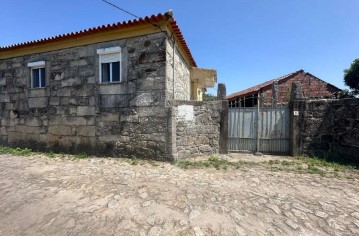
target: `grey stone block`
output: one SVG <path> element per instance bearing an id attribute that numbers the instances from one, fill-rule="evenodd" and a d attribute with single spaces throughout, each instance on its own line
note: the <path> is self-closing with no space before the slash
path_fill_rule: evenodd
<path id="1" fill-rule="evenodd" d="M 0 102 L 4 102 L 5 103 L 10 102 L 10 96 L 7 94 L 0 94 Z"/>
<path id="2" fill-rule="evenodd" d="M 95 115 L 95 107 L 85 106 L 78 106 L 77 109 L 77 115 L 80 116 L 84 116 Z"/>
<path id="3" fill-rule="evenodd" d="M 83 66 L 88 64 L 88 63 L 86 59 L 82 59 L 78 60 L 75 60 L 70 62 L 70 67 Z"/>
<path id="4" fill-rule="evenodd" d="M 51 134 L 62 136 L 67 135 L 72 135 L 71 127 L 69 126 L 63 125 L 60 125 L 56 126 L 49 126 L 48 133 Z"/>
<path id="5" fill-rule="evenodd" d="M 63 79 L 61 82 L 61 87 L 68 87 L 77 86 L 82 84 L 81 79 L 77 78 L 70 78 L 68 79 Z"/>
<path id="6" fill-rule="evenodd" d="M 33 126 L 37 127 L 42 126 L 42 122 L 40 118 L 38 117 L 26 117 L 24 120 L 24 124 L 28 126 Z"/>
<path id="7" fill-rule="evenodd" d="M 24 134 L 39 134 L 40 132 L 40 127 L 34 127 L 22 125 L 16 125 L 16 129 L 15 127 L 16 132 L 18 132 Z"/>
<path id="8" fill-rule="evenodd" d="M 127 83 L 115 83 L 113 84 L 100 84 L 98 88 L 99 90 L 98 89 L 99 94 L 109 95 L 113 95 L 126 94 L 127 92 Z"/>
<path id="9" fill-rule="evenodd" d="M 47 96 L 46 89 L 44 88 L 40 88 L 42 89 L 29 89 L 28 92 L 28 97 L 45 97 Z"/>
<path id="10" fill-rule="evenodd" d="M 0 130 L 0 135 L 7 135 L 7 131 L 6 127 L 1 127 Z"/>
<path id="11" fill-rule="evenodd" d="M 28 107 L 31 108 L 46 108 L 48 105 L 48 98 L 46 97 L 38 97 L 36 98 L 29 98 L 28 101 Z"/>
<path id="12" fill-rule="evenodd" d="M 5 77 L 0 77 L 0 86 L 2 86 L 6 85 L 7 82 Z"/>
<path id="13" fill-rule="evenodd" d="M 82 87 L 76 90 L 76 95 L 77 97 L 81 97 L 94 96 L 95 94 L 95 86 L 91 84 L 87 84 Z"/>
<path id="14" fill-rule="evenodd" d="M 72 90 L 71 92 L 71 87 L 64 87 L 66 88 L 62 88 L 58 90 L 57 89 L 56 95 L 60 97 L 71 97 L 72 93 L 71 94 Z"/>
<path id="15" fill-rule="evenodd" d="M 113 108 L 118 107 L 127 107 L 128 105 L 128 96 L 126 95 L 102 95 L 101 98 L 100 106 L 103 107 Z"/>
<path id="16" fill-rule="evenodd" d="M 94 126 L 81 126 L 83 127 L 79 126 L 81 127 L 77 127 L 77 135 L 82 136 L 86 136 L 95 137 L 96 133 L 96 127 Z"/>
<path id="17" fill-rule="evenodd" d="M 104 122 L 119 122 L 120 118 L 120 115 L 119 114 L 109 113 L 107 114 L 101 114 L 100 119 Z"/>

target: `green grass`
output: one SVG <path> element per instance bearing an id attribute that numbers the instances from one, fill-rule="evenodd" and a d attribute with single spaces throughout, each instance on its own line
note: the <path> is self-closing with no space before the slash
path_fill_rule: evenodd
<path id="1" fill-rule="evenodd" d="M 280 159 L 261 162 L 247 161 L 241 160 L 237 162 L 230 162 L 227 160 L 218 158 L 217 156 L 212 156 L 203 161 L 198 161 L 184 160 L 171 163 L 183 169 L 202 168 L 214 168 L 218 170 L 237 169 L 244 167 L 250 168 L 258 165 L 262 168 L 266 168 L 274 172 L 283 171 L 298 173 L 302 173 L 317 174 L 322 176 L 343 177 L 349 179 L 353 179 L 350 170 L 359 169 L 358 163 L 348 163 L 344 158 L 344 160 L 333 154 L 328 154 L 322 157 L 310 156 L 302 156 L 297 158 L 280 160 Z M 28 148 L 0 146 L 0 154 L 8 154 L 22 156 L 27 156 L 35 154 L 41 154 L 51 158 L 59 157 L 63 159 L 67 156 L 72 156 L 62 153 L 55 153 L 54 151 L 42 152 L 35 152 Z M 89 158 L 88 154 L 84 152 L 81 152 L 76 154 L 72 155 L 74 159 L 80 159 Z M 135 158 L 131 158 L 129 164 L 134 165 L 143 164 L 143 162 Z M 155 167 L 159 166 L 158 162 L 149 161 L 150 164 Z"/>
<path id="2" fill-rule="evenodd" d="M 179 167 L 184 169 L 195 168 L 205 168 L 212 167 L 218 170 L 222 169 L 225 170 L 228 168 L 229 163 L 227 160 L 219 159 L 219 158 L 215 156 L 212 156 L 207 159 L 209 160 L 201 161 L 194 161 L 186 160 L 175 162 L 174 164 Z"/>
<path id="3" fill-rule="evenodd" d="M 309 165 L 331 168 L 337 171 L 348 169 L 358 169 L 358 167 L 350 163 L 348 163 L 342 160 L 329 158 L 328 159 L 314 156 L 307 157 L 305 156 L 301 156 L 303 157 L 299 157 L 299 160 Z"/>
<path id="4" fill-rule="evenodd" d="M 343 162 L 344 161 L 338 161 L 338 159 L 326 159 L 322 157 L 310 156 L 311 157 L 305 156 L 300 157 L 286 160 L 270 160 L 267 162 L 262 162 L 263 165 L 270 170 L 275 172 L 282 171 L 301 173 L 317 174 L 322 176 L 335 177 L 339 177 L 347 175 L 349 170 L 358 169 L 357 166 Z"/>
<path id="5" fill-rule="evenodd" d="M 347 175 L 351 173 L 346 170 L 352 170 L 357 168 L 352 165 L 344 164 L 339 162 L 326 160 L 316 157 L 303 157 L 288 159 L 281 159 L 265 161 L 262 162 L 248 161 L 241 160 L 237 162 L 229 162 L 228 160 L 220 159 L 215 156 L 213 156 L 207 159 L 209 160 L 201 161 L 185 160 L 174 162 L 173 164 L 179 167 L 184 169 L 203 168 L 214 168 L 218 170 L 237 169 L 244 167 L 250 168 L 256 166 L 260 166 L 260 168 L 264 168 L 274 172 L 284 171 L 288 172 L 292 172 L 300 174 L 304 173 L 313 174 L 330 177 L 347 177 Z"/>
<path id="6" fill-rule="evenodd" d="M 89 157 L 89 155 L 88 154 L 84 152 L 82 152 L 74 154 L 74 157 L 78 159 L 84 159 Z"/>
<path id="7" fill-rule="evenodd" d="M 159 167 L 161 165 L 156 161 L 152 160 L 148 160 L 148 162 L 151 166 L 155 167 Z"/>
<path id="8" fill-rule="evenodd" d="M 50 158 L 55 158 L 56 157 L 56 153 L 52 151 L 47 152 L 43 153 Z"/>
<path id="9" fill-rule="evenodd" d="M 240 169 L 241 167 L 258 165 L 258 163 L 245 161 L 239 160 L 241 161 L 235 162 L 229 162 L 228 160 L 222 159 L 219 158 L 215 156 L 212 156 L 207 159 L 209 160 L 199 161 L 186 160 L 174 162 L 173 164 L 183 169 L 204 168 L 214 168 L 218 170 L 226 170 L 230 168 L 235 169 Z"/>
<path id="10" fill-rule="evenodd" d="M 280 164 L 284 166 L 288 166 L 295 165 L 295 163 L 291 161 L 289 161 L 283 160 L 285 161 L 281 161 Z"/>
<path id="11" fill-rule="evenodd" d="M 11 147 L 4 146 L 0 146 L 0 154 L 9 154 L 13 155 L 28 156 L 32 154 L 33 154 L 32 150 L 27 148 Z"/>
<path id="12" fill-rule="evenodd" d="M 313 174 L 318 174 L 322 176 L 324 176 L 326 172 L 323 170 L 313 165 L 308 165 L 308 168 L 307 169 L 308 173 Z"/>
<path id="13" fill-rule="evenodd" d="M 59 157 L 62 159 L 64 159 L 66 155 L 63 153 L 56 153 L 55 152 L 51 150 L 46 152 L 35 152 L 28 148 L 12 147 L 4 146 L 0 146 L 0 154 L 8 154 L 22 156 L 28 156 L 36 154 L 40 154 L 46 156 L 50 158 L 56 158 L 57 156 L 57 154 L 61 156 Z M 87 158 L 90 156 L 88 154 L 84 152 L 79 152 L 81 153 L 74 154 L 73 156 L 78 159 L 82 159 Z"/>
<path id="14" fill-rule="evenodd" d="M 139 164 L 139 160 L 135 158 L 134 158 L 130 160 L 130 164 L 133 165 L 138 165 Z"/>

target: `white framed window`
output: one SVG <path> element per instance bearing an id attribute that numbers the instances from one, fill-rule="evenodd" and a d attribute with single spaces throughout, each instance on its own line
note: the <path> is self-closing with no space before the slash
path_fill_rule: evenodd
<path id="1" fill-rule="evenodd" d="M 99 55 L 99 75 L 100 83 L 108 83 L 121 82 L 121 69 L 122 71 L 121 64 L 121 47 L 117 46 L 115 47 L 105 48 L 96 50 L 98 55 Z"/>
<path id="2" fill-rule="evenodd" d="M 28 63 L 28 67 L 32 68 L 31 69 L 31 88 L 44 88 L 46 85 L 46 80 L 45 65 L 45 61 L 36 61 L 38 62 L 34 62 Z"/>

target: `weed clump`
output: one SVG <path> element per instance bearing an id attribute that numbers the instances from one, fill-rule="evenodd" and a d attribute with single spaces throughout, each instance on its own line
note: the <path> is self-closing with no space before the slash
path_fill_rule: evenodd
<path id="1" fill-rule="evenodd" d="M 33 153 L 31 149 L 26 148 L 12 147 L 0 146 L 0 154 L 7 154 L 23 156 L 28 156 L 32 154 Z"/>
<path id="2" fill-rule="evenodd" d="M 84 152 L 79 152 L 81 153 L 77 153 L 73 156 L 75 156 L 75 158 L 82 159 L 88 158 L 90 156 L 88 154 Z"/>
<path id="3" fill-rule="evenodd" d="M 209 160 L 201 161 L 194 161 L 186 160 L 175 162 L 175 165 L 179 167 L 184 169 L 195 168 L 214 168 L 218 170 L 227 170 L 228 166 L 232 164 L 228 161 L 223 159 L 221 159 L 215 156 L 212 156 L 207 159 Z"/>

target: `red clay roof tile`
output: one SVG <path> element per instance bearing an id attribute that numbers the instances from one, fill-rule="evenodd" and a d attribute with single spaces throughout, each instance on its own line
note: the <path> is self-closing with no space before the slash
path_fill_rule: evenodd
<path id="1" fill-rule="evenodd" d="M 311 74 L 307 72 L 304 72 L 304 70 L 298 70 L 298 71 L 279 77 L 275 79 L 270 80 L 260 84 L 238 92 L 231 94 L 228 96 L 227 97 L 228 100 L 231 100 L 237 97 L 247 95 L 255 94 L 259 92 L 259 90 L 267 86 L 271 85 L 274 81 L 278 81 L 279 82 L 283 80 L 291 77 L 296 75 L 300 73 L 304 73 L 307 75 L 309 75 L 316 78 L 317 79 L 326 83 L 339 91 L 341 90 L 334 85 L 324 81 Z"/>
<path id="2" fill-rule="evenodd" d="M 297 74 L 301 72 L 303 72 L 303 70 L 299 70 L 299 71 L 294 72 L 271 80 L 249 88 L 241 91 L 239 92 L 234 93 L 227 96 L 227 99 L 232 99 L 236 97 L 253 93 L 258 92 L 260 89 L 272 84 L 275 81 L 279 81 L 287 78 Z"/>
<path id="3" fill-rule="evenodd" d="M 19 43 L 7 46 L 0 47 L 0 52 L 8 51 L 16 49 L 51 43 L 72 38 L 78 38 L 85 35 L 89 35 L 94 33 L 101 32 L 110 31 L 114 29 L 123 29 L 132 26 L 136 26 L 148 24 L 155 24 L 161 21 L 165 20 L 169 22 L 169 26 L 174 32 L 176 36 L 188 58 L 192 64 L 191 66 L 197 66 L 195 61 L 178 26 L 171 13 L 167 12 L 168 13 L 162 14 L 153 15 L 149 17 L 147 16 L 143 18 L 109 24 L 95 27 L 78 31 L 41 39 Z"/>

